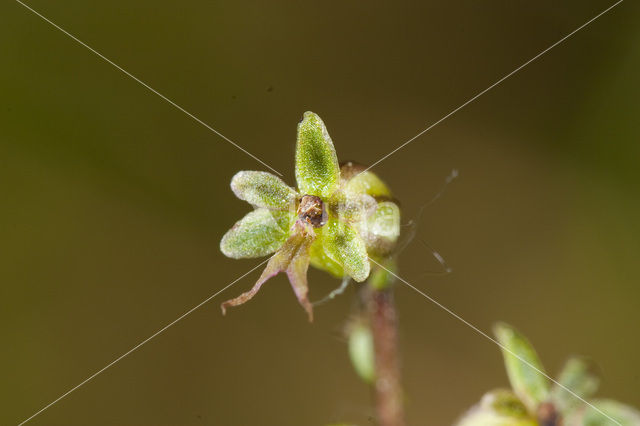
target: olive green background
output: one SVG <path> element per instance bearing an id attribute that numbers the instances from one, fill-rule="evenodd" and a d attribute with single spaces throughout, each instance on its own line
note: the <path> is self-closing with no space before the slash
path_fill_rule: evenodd
<path id="1" fill-rule="evenodd" d="M 227 259 L 217 249 L 220 238 L 250 207 L 233 196 L 228 183 L 237 170 L 266 169 L 12 0 L 0 4 L 0 334 L 0 424 L 15 425 L 258 263 Z M 640 251 L 640 6 L 627 1 L 374 168 L 402 201 L 403 224 L 415 219 L 419 207 L 435 194 L 454 167 L 461 175 L 419 220 L 418 236 L 443 255 L 454 272 L 445 276 L 430 274 L 441 267 L 417 239 L 400 257 L 400 273 L 407 280 L 485 331 L 497 320 L 508 321 L 531 338 L 552 375 L 570 354 L 592 356 L 604 381 L 599 394 L 639 406 Z M 319 113 L 328 126 L 341 160 L 375 161 L 613 3 L 609 1 L 453 1 L 449 2 L 277 1 L 31 1 L 27 3 L 281 172 L 292 185 L 295 126 L 307 109 Z M 337 420 L 373 425 L 370 392 L 357 378 L 349 365 L 342 329 L 353 307 L 354 290 L 316 310 L 316 321 L 309 325 L 284 276 L 271 280 L 254 300 L 222 317 L 218 303 L 247 289 L 259 274 L 255 272 L 33 420 L 32 425 L 320 425 Z M 407 412 L 409 425 L 448 425 L 491 388 L 507 385 L 499 348 L 404 285 L 397 288 Z M 312 298 L 319 298 L 339 284 L 325 273 L 310 272 Z"/>

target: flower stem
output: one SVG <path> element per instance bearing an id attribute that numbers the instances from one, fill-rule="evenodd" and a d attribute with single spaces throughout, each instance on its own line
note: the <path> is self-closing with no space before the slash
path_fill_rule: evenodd
<path id="1" fill-rule="evenodd" d="M 375 375 L 374 389 L 379 426 L 405 426 L 398 349 L 397 317 L 393 294 L 393 287 L 377 288 L 369 285 L 368 292 L 367 308 L 370 318 L 370 322 L 374 343 Z"/>

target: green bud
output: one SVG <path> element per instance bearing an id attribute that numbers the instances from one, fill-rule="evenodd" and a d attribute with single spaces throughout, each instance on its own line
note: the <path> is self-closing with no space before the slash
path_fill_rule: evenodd
<path id="1" fill-rule="evenodd" d="M 375 265 L 372 270 L 369 278 L 368 283 L 371 287 L 377 290 L 383 290 L 389 287 L 397 278 L 389 271 L 396 271 L 396 265 L 394 259 L 386 259 L 382 260 L 384 268 L 379 267 Z"/>
<path id="2" fill-rule="evenodd" d="M 356 171 L 345 186 L 345 190 L 359 193 L 363 193 L 375 197 L 390 197 L 391 193 L 386 184 L 374 173 L 370 171 L 363 171 Z M 342 170 L 345 170 L 344 166 Z"/>
<path id="3" fill-rule="evenodd" d="M 357 322 L 350 326 L 348 333 L 348 348 L 351 361 L 354 368 L 359 377 L 366 383 L 373 384 L 375 377 L 375 366 L 374 357 L 373 338 L 370 328 L 361 322 Z"/>
<path id="4" fill-rule="evenodd" d="M 394 202 L 388 201 L 378 203 L 376 210 L 360 228 L 370 254 L 377 257 L 385 257 L 391 254 L 395 247 L 400 233 L 400 209 Z"/>
<path id="5" fill-rule="evenodd" d="M 509 391 L 503 390 L 498 390 L 487 393 L 483 396 L 480 403 L 472 408 L 455 426 L 539 426 L 534 418 L 530 416 L 526 408 L 515 394 Z"/>

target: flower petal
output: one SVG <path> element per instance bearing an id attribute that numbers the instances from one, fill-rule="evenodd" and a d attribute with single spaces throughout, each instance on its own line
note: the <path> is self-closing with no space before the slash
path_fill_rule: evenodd
<path id="1" fill-rule="evenodd" d="M 351 225 L 338 220 L 334 218 L 330 218 L 322 231 L 322 238 L 324 250 L 331 259 L 343 266 L 344 272 L 358 282 L 362 282 L 368 277 L 370 270 L 370 265 L 364 241 L 360 237 Z"/>
<path id="2" fill-rule="evenodd" d="M 590 370 L 589 362 L 584 359 L 576 357 L 571 357 L 565 364 L 559 376 L 558 381 L 563 387 L 558 386 L 557 384 L 552 387 L 552 400 L 560 410 L 562 412 L 566 412 L 580 405 L 581 401 L 575 397 L 576 394 L 584 399 L 590 399 L 597 389 L 599 384 L 599 379 Z M 566 390 L 565 388 L 571 389 L 571 393 Z"/>
<path id="3" fill-rule="evenodd" d="M 375 199 L 371 196 L 363 193 L 359 193 L 343 191 L 337 191 L 331 196 L 330 205 L 330 209 L 340 220 L 353 223 L 364 221 L 372 215 L 376 210 L 377 204 Z"/>
<path id="4" fill-rule="evenodd" d="M 295 190 L 286 185 L 280 178 L 268 172 L 256 171 L 240 171 L 232 178 L 231 187 L 237 197 L 255 206 L 260 207 L 283 209 L 287 209 L 291 207 L 297 196 Z"/>
<path id="5" fill-rule="evenodd" d="M 316 234 L 318 237 L 311 246 L 310 251 L 310 262 L 314 267 L 327 272 L 337 278 L 343 278 L 345 275 L 342 265 L 338 263 L 328 256 L 324 249 L 322 236 L 324 227 L 315 229 Z"/>
<path id="6" fill-rule="evenodd" d="M 269 261 L 266 268 L 252 288 L 248 291 L 235 298 L 226 301 L 221 304 L 222 312 L 225 316 L 227 308 L 243 304 L 254 297 L 258 292 L 263 284 L 271 278 L 281 272 L 282 268 L 283 259 L 276 254 Z"/>
<path id="7" fill-rule="evenodd" d="M 318 115 L 311 112 L 305 112 L 303 119 L 298 126 L 298 135 L 296 149 L 296 158 L 295 173 L 299 190 L 302 195 L 308 194 L 326 198 L 338 187 L 340 176 L 340 171 L 334 146 L 324 124 Z"/>
<path id="8" fill-rule="evenodd" d="M 235 258 L 254 258 L 268 255 L 279 249 L 286 240 L 295 216 L 289 211 L 272 211 L 261 207 L 249 213 L 232 227 L 223 237 L 220 244 L 221 251 L 228 257 Z"/>
<path id="9" fill-rule="evenodd" d="M 598 399 L 589 401 L 598 409 L 605 413 L 607 417 L 603 416 L 601 412 L 589 406 L 585 406 L 580 410 L 576 410 L 571 413 L 563 424 L 572 425 L 607 426 L 621 425 L 622 426 L 636 426 L 640 424 L 640 412 L 632 407 L 613 400 L 605 399 Z M 614 423 L 609 417 L 613 418 L 618 423 Z"/>
<path id="10" fill-rule="evenodd" d="M 306 277 L 309 261 L 309 247 L 315 238 L 312 228 L 298 222 L 296 222 L 292 235 L 286 241 L 276 253 L 269 261 L 265 269 L 258 280 L 250 290 L 233 299 L 223 302 L 221 306 L 222 311 L 225 315 L 227 307 L 236 306 L 243 304 L 255 296 L 266 281 L 281 272 L 286 271 L 295 293 L 300 303 L 307 312 L 311 322 L 313 318 L 312 306 L 307 297 L 308 290 Z"/>
<path id="11" fill-rule="evenodd" d="M 287 275 L 294 291 L 299 302 L 306 311 L 310 322 L 313 321 L 313 309 L 308 297 L 307 273 L 310 257 L 309 250 L 314 238 L 304 237 L 297 249 L 296 254 L 294 254 L 286 270 Z"/>
<path id="12" fill-rule="evenodd" d="M 501 322 L 494 327 L 494 333 L 502 348 L 505 365 L 511 385 L 515 393 L 522 401 L 531 412 L 536 412 L 540 403 L 546 401 L 549 395 L 549 381 L 541 372 L 545 371 L 534 349 L 527 339 L 512 327 Z"/>

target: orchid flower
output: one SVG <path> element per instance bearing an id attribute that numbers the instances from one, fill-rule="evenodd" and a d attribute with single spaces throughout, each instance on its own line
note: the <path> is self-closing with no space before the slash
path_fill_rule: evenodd
<path id="1" fill-rule="evenodd" d="M 598 388 L 599 380 L 589 369 L 588 363 L 582 358 L 572 357 L 566 363 L 556 381 L 550 381 L 535 350 L 529 341 L 514 328 L 501 322 L 494 327 L 494 333 L 502 351 L 511 389 L 499 389 L 486 393 L 478 404 L 471 408 L 455 426 L 636 426 L 640 425 L 640 412 L 632 407 L 610 399 L 592 399 Z"/>
<path id="2" fill-rule="evenodd" d="M 272 255 L 264 271 L 250 290 L 222 304 L 223 314 L 227 307 L 240 305 L 251 299 L 266 281 L 281 272 L 285 272 L 299 302 L 306 311 L 311 322 L 314 311 L 308 297 L 307 271 L 309 264 L 340 278 L 351 278 L 357 282 L 366 280 L 371 270 L 370 259 L 385 259 L 391 254 L 399 234 L 400 212 L 388 188 L 375 174 L 352 162 L 339 165 L 334 145 L 324 124 L 318 115 L 307 111 L 298 126 L 295 160 L 296 189 L 288 186 L 277 176 L 261 171 L 240 171 L 231 179 L 231 188 L 237 197 L 250 203 L 254 209 L 234 225 L 223 237 L 220 244 L 221 251 L 230 258 L 253 258 Z"/>

